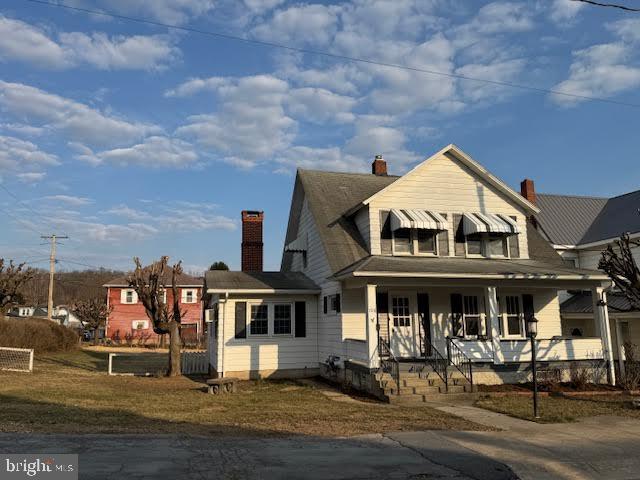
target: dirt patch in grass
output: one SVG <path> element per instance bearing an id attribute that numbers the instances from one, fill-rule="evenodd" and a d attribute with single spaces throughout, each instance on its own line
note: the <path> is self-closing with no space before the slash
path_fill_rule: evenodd
<path id="1" fill-rule="evenodd" d="M 484 396 L 479 398 L 476 402 L 476 406 L 497 412 L 524 419 L 537 421 L 544 423 L 560 423 L 576 421 L 581 418 L 605 415 L 621 416 L 640 419 L 640 409 L 635 409 L 631 403 L 631 397 L 625 395 L 611 395 L 558 397 L 550 396 L 538 398 L 539 411 L 541 418 L 537 420 L 533 419 L 532 398 L 515 395 L 498 397 Z"/>
<path id="2" fill-rule="evenodd" d="M 436 429 L 481 430 L 486 428 L 461 418 L 426 407 L 404 407 L 373 402 L 342 403 L 331 400 L 311 386 L 285 381 L 251 381 L 239 383 L 238 394 L 214 396 L 204 393 L 204 378 L 149 378 L 106 375 L 107 353 L 103 351 L 81 351 L 37 357 L 33 374 L 0 371 L 0 431 L 68 433 L 175 433 L 238 436 L 294 435 L 345 436 L 377 432 Z"/>
<path id="3" fill-rule="evenodd" d="M 555 393 L 564 392 L 584 392 L 588 391 L 609 392 L 618 392 L 622 390 L 618 387 L 613 386 L 606 384 L 599 384 L 589 383 L 580 388 L 571 383 L 559 383 L 547 384 L 543 383 L 538 385 L 538 392 L 545 392 Z M 512 384 L 486 385 L 478 385 L 479 392 L 533 392 L 533 384 L 529 381 L 528 383 Z"/>

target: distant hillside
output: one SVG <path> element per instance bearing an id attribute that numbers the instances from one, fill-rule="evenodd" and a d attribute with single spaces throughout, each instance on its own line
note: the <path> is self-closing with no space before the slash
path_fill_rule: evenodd
<path id="1" fill-rule="evenodd" d="M 101 270 L 65 271 L 56 273 L 54 288 L 54 305 L 69 304 L 79 300 L 86 300 L 98 297 L 106 297 L 106 289 L 101 286 L 114 278 L 124 275 L 125 272 L 112 270 L 100 269 Z M 36 276 L 25 288 L 23 294 L 27 304 L 46 305 L 48 295 L 49 273 L 44 270 L 39 270 Z"/>

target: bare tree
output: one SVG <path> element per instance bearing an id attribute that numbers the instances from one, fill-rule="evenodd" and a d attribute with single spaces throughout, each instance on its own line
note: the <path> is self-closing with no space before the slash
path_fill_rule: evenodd
<path id="1" fill-rule="evenodd" d="M 22 289 L 25 283 L 29 281 L 35 275 L 35 271 L 29 267 L 25 268 L 25 263 L 16 265 L 11 259 L 7 265 L 4 259 L 0 257 L 0 318 L 4 317 L 7 308 L 23 301 Z"/>
<path id="2" fill-rule="evenodd" d="M 633 310 L 640 310 L 640 269 L 633 256 L 632 249 L 640 247 L 640 241 L 630 239 L 629 234 L 624 234 L 603 252 L 598 267 L 610 276 L 615 285 L 625 296 L 629 301 Z"/>
<path id="3" fill-rule="evenodd" d="M 151 320 L 154 332 L 160 335 L 169 334 L 170 338 L 168 376 L 181 376 L 181 363 L 180 358 L 181 340 L 180 333 L 182 313 L 180 309 L 178 286 L 178 278 L 183 272 L 180 261 L 169 268 L 168 263 L 169 257 L 163 256 L 159 261 L 153 262 L 150 266 L 143 267 L 139 258 L 135 256 L 134 261 L 136 266 L 135 271 L 128 277 L 129 286 L 135 290 L 139 299 L 145 308 L 147 316 Z M 162 300 L 167 287 L 171 287 L 173 300 L 171 307 Z M 167 280 L 170 276 L 170 282 L 169 286 Z"/>
<path id="4" fill-rule="evenodd" d="M 82 322 L 84 329 L 93 332 L 93 344 L 96 345 L 98 340 L 98 330 L 105 325 L 106 319 L 111 312 L 112 308 L 107 306 L 106 302 L 100 298 L 94 298 L 96 299 L 77 301 L 71 308 L 72 311 L 78 318 Z"/>

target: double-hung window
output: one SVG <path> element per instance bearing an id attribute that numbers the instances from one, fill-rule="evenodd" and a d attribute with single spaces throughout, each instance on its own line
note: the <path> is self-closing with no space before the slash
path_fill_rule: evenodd
<path id="1" fill-rule="evenodd" d="M 428 230 L 418 229 L 416 232 L 417 249 L 419 254 L 426 254 L 424 253 L 436 254 L 436 232 L 433 230 Z"/>
<path id="2" fill-rule="evenodd" d="M 479 301 L 477 296 L 463 296 L 463 319 L 464 337 L 474 337 L 479 336 L 481 319 L 479 307 Z"/>
<path id="3" fill-rule="evenodd" d="M 502 332 L 505 337 L 524 337 L 524 318 L 522 314 L 521 305 L 519 296 L 512 295 L 504 297 L 505 308 L 503 314 L 503 325 Z"/>
<path id="4" fill-rule="evenodd" d="M 407 228 L 401 228 L 393 231 L 393 250 L 394 254 L 409 254 L 413 253 L 411 229 Z"/>
<path id="5" fill-rule="evenodd" d="M 250 335 L 268 335 L 268 304 L 259 304 L 257 305 L 251 305 L 250 314 Z"/>
<path id="6" fill-rule="evenodd" d="M 291 304 L 274 304 L 274 329 L 273 331 L 274 335 L 291 335 L 292 331 L 292 308 Z"/>
<path id="7" fill-rule="evenodd" d="M 409 304 L 409 297 L 392 297 L 392 315 L 393 319 L 394 327 L 411 327 L 411 314 Z"/>
<path id="8" fill-rule="evenodd" d="M 414 255 L 429 254 L 434 255 L 437 253 L 436 246 L 436 230 L 400 228 L 393 232 L 393 253 L 396 255 Z"/>

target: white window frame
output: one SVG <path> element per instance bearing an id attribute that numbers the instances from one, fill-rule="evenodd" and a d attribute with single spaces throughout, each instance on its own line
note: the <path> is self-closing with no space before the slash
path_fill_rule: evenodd
<path id="1" fill-rule="evenodd" d="M 162 301 L 166 306 L 167 300 L 167 293 L 166 289 L 162 289 Z"/>
<path id="2" fill-rule="evenodd" d="M 271 330 L 273 337 L 294 337 L 294 332 L 295 325 L 294 318 L 295 313 L 294 310 L 294 304 L 290 302 L 276 302 L 278 301 L 272 303 L 271 307 L 272 317 L 271 322 L 272 326 Z M 289 306 L 290 315 L 289 319 L 290 323 L 290 329 L 289 333 L 275 333 L 275 310 L 276 306 Z"/>
<path id="3" fill-rule="evenodd" d="M 147 320 L 133 320 L 131 324 L 132 325 L 131 329 L 133 330 L 131 331 L 148 330 L 149 328 L 149 321 Z M 139 328 L 138 329 L 137 325 L 142 323 L 143 327 Z"/>
<path id="4" fill-rule="evenodd" d="M 479 295 L 475 295 L 471 294 L 470 295 L 462 294 L 462 317 L 463 339 L 476 339 L 482 335 L 484 322 L 484 317 L 483 310 L 481 302 L 483 298 Z M 466 321 L 468 317 L 478 317 L 478 335 L 471 335 L 467 334 L 467 325 Z M 477 304 L 477 314 L 468 314 L 466 311 L 466 307 L 467 303 L 466 300 L 468 297 L 472 297 L 476 298 Z"/>
<path id="5" fill-rule="evenodd" d="M 137 302 L 136 294 L 134 289 L 124 289 L 124 300 L 123 304 L 127 304 L 129 305 L 136 304 Z M 131 301 L 128 300 L 129 295 L 131 295 Z"/>
<path id="6" fill-rule="evenodd" d="M 421 229 L 432 232 L 434 243 L 434 252 L 420 252 L 419 247 L 418 232 L 420 229 L 411 228 L 409 238 L 410 252 L 398 252 L 396 249 L 395 231 L 392 232 L 392 256 L 424 256 L 431 257 L 439 255 L 439 247 L 437 235 L 439 232 L 435 230 Z"/>
<path id="7" fill-rule="evenodd" d="M 193 304 L 197 303 L 197 289 L 191 288 L 183 288 L 181 292 L 181 299 L 183 304 Z M 187 301 L 188 294 L 191 294 L 191 301 Z"/>
<path id="8" fill-rule="evenodd" d="M 518 294 L 512 294 L 510 295 L 503 295 L 500 301 L 502 302 L 501 309 L 501 337 L 507 339 L 521 339 L 526 338 L 525 321 L 522 306 L 522 296 Z M 508 315 L 507 308 L 508 304 L 507 297 L 512 297 L 517 299 L 519 313 L 518 314 L 521 333 L 515 335 L 509 334 L 508 323 L 509 318 L 515 315 Z"/>
<path id="9" fill-rule="evenodd" d="M 247 338 L 252 337 L 262 338 L 269 337 L 271 333 L 270 322 L 270 312 L 269 304 L 265 302 L 252 302 L 247 304 L 246 321 L 246 326 Z M 267 332 L 265 333 L 255 334 L 251 332 L 251 324 L 252 308 L 259 306 L 266 306 L 267 310 Z"/>
<path id="10" fill-rule="evenodd" d="M 253 337 L 258 338 L 291 338 L 295 336 L 295 307 L 294 302 L 285 300 L 281 301 L 274 300 L 272 301 L 261 301 L 247 302 L 246 325 L 247 338 Z M 263 305 L 267 307 L 267 334 L 255 334 L 251 333 L 251 311 L 253 306 L 259 306 Z M 278 334 L 275 333 L 275 305 L 288 305 L 290 309 L 291 314 L 290 318 L 291 322 L 291 329 L 290 333 Z"/>

